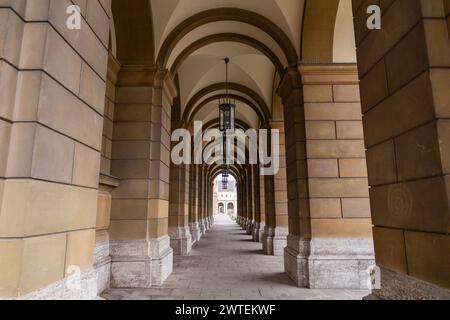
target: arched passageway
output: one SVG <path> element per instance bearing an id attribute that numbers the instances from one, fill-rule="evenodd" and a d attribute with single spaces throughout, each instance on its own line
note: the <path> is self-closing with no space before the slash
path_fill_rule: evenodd
<path id="1" fill-rule="evenodd" d="M 177 267 L 202 262 L 220 267 L 220 257 L 202 260 L 217 243 L 229 256 L 239 256 L 231 273 L 248 272 L 249 279 L 276 271 L 284 274 L 273 278 L 298 293 L 328 290 L 368 290 L 368 270 L 381 280 L 371 297 L 389 299 L 450 297 L 450 263 L 449 130 L 450 6 L 448 0 L 392 0 L 382 4 L 382 30 L 367 29 L 367 3 L 359 0 L 259 0 L 234 1 L 186 0 L 80 1 L 81 29 L 68 29 L 65 21 L 68 0 L 51 1 L 45 11 L 31 0 L 2 2 L 0 6 L 0 298 L 94 298 L 111 288 L 139 288 L 145 290 L 181 282 Z M 215 142 L 201 134 L 220 127 L 218 104 L 227 97 L 236 103 L 235 123 L 238 135 L 252 137 L 251 129 L 268 133 L 271 159 L 268 163 L 259 139 L 256 149 L 250 144 L 231 143 L 229 174 L 236 178 L 237 199 L 233 206 L 236 222 L 215 221 L 214 180 L 223 170 L 221 163 L 210 162 Z M 182 156 L 191 161 L 173 161 L 183 136 L 188 136 Z M 65 285 L 73 272 L 80 276 L 81 290 Z M 229 245 L 233 238 L 249 240 L 242 248 Z M 229 82 L 225 82 L 224 58 L 229 58 Z M 227 200 L 222 202 L 224 213 L 229 209 Z M 247 161 L 256 150 L 256 162 Z M 276 169 L 267 175 L 268 165 Z"/>
<path id="2" fill-rule="evenodd" d="M 360 300 L 369 291 L 351 290 L 322 290 L 300 289 L 292 285 L 292 282 L 284 272 L 283 260 L 279 257 L 262 254 L 261 247 L 226 215 L 218 215 L 212 229 L 206 233 L 199 244 L 195 245 L 190 255 L 186 257 L 174 257 L 174 272 L 162 287 L 149 289 L 138 288 L 125 290 L 119 289 L 110 289 L 101 296 L 110 300 L 269 300 L 287 299 L 292 300 Z"/>

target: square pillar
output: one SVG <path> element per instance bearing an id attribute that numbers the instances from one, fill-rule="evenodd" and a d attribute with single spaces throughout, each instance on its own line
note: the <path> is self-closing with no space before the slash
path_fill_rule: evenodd
<path id="1" fill-rule="evenodd" d="M 198 206 L 198 165 L 192 165 L 191 168 L 190 180 L 189 195 L 190 199 L 189 214 L 189 222 L 190 230 L 192 237 L 192 242 L 194 243 L 200 240 L 202 236 L 199 223 Z"/>
<path id="2" fill-rule="evenodd" d="M 3 1 L 0 11 L 0 78 L 0 211 L 0 299 L 94 299 L 97 295 L 97 278 L 93 268 L 93 256 L 96 228 L 97 204 L 108 54 L 108 37 L 110 10 L 95 0 L 81 6 L 82 15 L 81 30 L 70 31 L 66 28 L 64 16 L 70 1 L 50 1 L 45 10 L 31 1 Z M 80 286 L 68 286 L 68 277 L 74 272 L 80 275 Z M 105 24 L 91 24 L 90 17 L 99 17 Z"/>
<path id="3" fill-rule="evenodd" d="M 280 168 L 275 176 L 265 176 L 266 219 L 265 217 L 266 222 L 262 239 L 264 253 L 268 255 L 283 256 L 285 248 L 287 244 L 288 228 L 288 210 L 287 173 L 285 151 L 285 132 L 284 128 L 283 117 L 281 113 L 275 111 L 274 118 L 270 125 L 271 129 L 278 130 L 280 134 L 279 159 Z M 280 98 L 276 100 L 275 110 L 282 110 Z"/>
<path id="4" fill-rule="evenodd" d="M 449 235 L 450 217 L 450 160 L 449 156 L 450 130 L 450 47 L 448 23 L 450 11 L 449 1 L 443 0 L 425 1 L 413 0 L 407 1 L 395 0 L 382 5 L 382 30 L 371 31 L 364 27 L 367 17 L 365 4 L 354 0 L 354 11 L 359 73 L 367 154 L 371 204 L 374 230 L 376 261 L 381 270 L 381 289 L 373 291 L 373 296 L 380 299 L 450 299 L 450 239 Z"/>
<path id="5" fill-rule="evenodd" d="M 285 251 L 285 268 L 287 273 L 299 286 L 317 289 L 367 289 L 369 285 L 369 267 L 374 266 L 374 253 L 371 228 L 371 219 L 361 111 L 356 65 L 336 65 L 332 64 L 308 65 L 303 64 L 296 70 L 292 70 L 280 87 L 287 113 L 304 112 L 301 114 L 288 116 L 296 122 L 287 123 L 286 136 L 290 138 L 288 144 L 288 167 L 297 168 L 297 177 L 291 182 L 290 229 L 287 247 Z"/>
<path id="6" fill-rule="evenodd" d="M 112 264 L 111 287 L 134 287 L 145 288 L 161 285 L 173 271 L 173 252 L 168 234 L 170 163 L 170 139 L 171 107 L 176 90 L 168 72 L 155 67 L 129 66 L 122 66 L 117 84 L 113 147 L 112 174 L 120 178 L 120 185 L 113 193 L 111 231 L 111 248 Z"/>

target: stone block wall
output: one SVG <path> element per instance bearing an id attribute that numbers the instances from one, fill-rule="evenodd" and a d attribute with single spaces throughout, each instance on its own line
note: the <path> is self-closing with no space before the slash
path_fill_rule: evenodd
<path id="1" fill-rule="evenodd" d="M 355 238 L 372 238 L 371 217 L 363 130 L 357 69 L 355 65 L 301 65 L 300 70 L 302 77 L 305 113 L 307 162 L 308 170 L 309 201 L 311 224 L 311 236 L 322 238 L 344 237 Z"/>
<path id="2" fill-rule="evenodd" d="M 148 287 L 161 284 L 172 273 L 172 259 L 173 251 L 170 247 L 170 239 L 168 234 L 170 165 L 170 145 L 171 107 L 176 91 L 174 84 L 166 71 L 150 66 L 122 66 L 118 79 L 116 94 L 116 103 L 114 119 L 112 175 L 121 179 L 120 185 L 113 193 L 111 223 L 112 287 Z"/>
<path id="3" fill-rule="evenodd" d="M 84 277 L 83 296 L 92 299 L 97 293 L 92 273 L 97 207 L 97 202 L 108 55 L 109 22 L 111 15 L 109 1 L 85 1 L 79 3 L 82 13 L 81 30 L 69 30 L 66 26 L 66 8 L 73 3 L 64 0 L 30 1 L 20 0 L 16 1 L 2 0 L 0 4 L 0 89 L 2 93 L 0 105 L 0 238 L 0 271 L 0 298 L 33 297 L 34 292 L 40 289 L 39 297 L 50 296 L 60 298 L 76 295 L 69 287 L 52 285 L 64 280 L 74 265 L 89 277 Z"/>
<path id="4" fill-rule="evenodd" d="M 377 263 L 382 269 L 382 290 L 375 291 L 375 296 L 383 298 L 425 298 L 450 297 L 449 292 L 441 288 L 450 288 L 449 250 L 450 242 L 448 235 L 450 223 L 449 171 L 450 127 L 449 117 L 450 113 L 450 47 L 448 27 L 449 1 L 445 0 L 422 1 L 416 0 L 366 1 L 353 1 L 358 52 L 359 76 L 361 80 L 362 108 L 364 115 L 364 130 L 366 142 L 370 191 L 374 229 L 375 246 Z M 370 3 L 380 4 L 382 11 L 382 31 L 369 31 L 365 26 L 365 7 Z"/>

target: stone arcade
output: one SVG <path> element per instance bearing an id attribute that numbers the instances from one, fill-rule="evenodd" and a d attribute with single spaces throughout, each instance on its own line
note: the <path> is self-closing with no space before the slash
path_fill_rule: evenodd
<path id="1" fill-rule="evenodd" d="M 170 158 L 172 132 L 179 128 L 193 132 L 194 121 L 203 121 L 205 129 L 218 128 L 218 101 L 224 97 L 226 88 L 237 103 L 236 126 L 240 129 L 280 129 L 280 169 L 275 176 L 261 176 L 259 165 L 233 165 L 230 170 L 237 183 L 237 222 L 262 251 L 244 255 L 250 265 L 269 255 L 274 264 L 283 261 L 290 290 L 305 290 L 303 294 L 323 289 L 354 290 L 367 289 L 367 269 L 376 264 L 381 268 L 381 289 L 372 291 L 371 299 L 450 299 L 450 0 L 268 0 L 222 1 L 200 0 L 0 0 L 0 299 L 95 299 L 109 289 L 134 288 L 149 292 L 175 284 L 187 286 L 179 273 L 196 258 L 206 277 L 213 276 L 212 266 L 220 268 L 220 251 L 204 257 L 197 255 L 218 232 L 237 232 L 232 229 L 214 229 L 213 181 L 221 172 L 220 165 L 175 165 Z M 367 7 L 376 3 L 382 8 L 381 30 L 367 29 Z M 75 4 L 81 8 L 81 29 L 68 29 L 66 23 L 68 6 Z M 226 86 L 223 75 L 223 57 L 230 57 L 230 85 Z M 250 243 L 241 242 L 223 252 L 237 252 Z M 74 270 L 80 281 L 75 287 L 70 276 Z M 241 273 L 263 269 L 261 265 L 250 266 Z M 195 288 L 191 294 L 203 295 L 202 288 Z M 232 294 L 234 286 L 218 292 Z M 248 154 L 247 148 L 235 151 Z"/>

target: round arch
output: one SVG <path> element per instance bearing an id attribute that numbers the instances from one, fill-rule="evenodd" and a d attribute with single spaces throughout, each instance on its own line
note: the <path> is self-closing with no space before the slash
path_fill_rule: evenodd
<path id="1" fill-rule="evenodd" d="M 198 102 L 205 96 L 214 92 L 224 90 L 228 87 L 229 90 L 236 91 L 240 92 L 246 95 L 252 99 L 258 104 L 260 108 L 259 113 L 263 115 L 262 120 L 268 121 L 271 117 L 270 109 L 261 97 L 255 92 L 251 89 L 243 85 L 236 83 L 229 83 L 228 85 L 225 83 L 216 83 L 204 88 L 195 94 L 189 101 L 186 105 L 183 115 L 182 119 L 186 121 L 188 119 L 193 118 L 190 116 L 196 107 Z"/>
<path id="2" fill-rule="evenodd" d="M 217 118 L 215 119 L 210 121 L 203 126 L 203 127 L 205 130 L 210 129 L 214 129 L 219 128 L 219 119 Z M 239 119 L 237 119 L 235 120 L 236 128 L 246 131 L 250 129 L 250 127 L 246 122 Z"/>
<path id="3" fill-rule="evenodd" d="M 197 50 L 210 44 L 221 42 L 235 42 L 244 44 L 249 46 L 259 51 L 263 54 L 275 65 L 277 71 L 280 75 L 284 72 L 284 67 L 279 58 L 271 49 L 264 44 L 248 36 L 234 33 L 222 33 L 220 34 L 214 34 L 203 38 L 193 43 L 181 52 L 181 53 L 175 60 L 171 68 L 171 72 L 173 75 L 177 73 L 179 68 L 188 57 Z"/>
<path id="4" fill-rule="evenodd" d="M 155 58 L 154 32 L 152 10 L 150 1 L 146 0 L 136 0 L 130 1 L 112 0 L 112 8 L 116 43 L 117 57 L 121 64 L 126 65 L 141 65 L 150 66 L 154 64 Z"/>
<path id="5" fill-rule="evenodd" d="M 198 104 L 192 112 L 189 117 L 186 121 L 187 123 L 191 123 L 192 121 L 201 109 L 210 103 L 215 101 L 219 101 L 221 99 L 229 98 L 233 100 L 239 101 L 247 105 L 251 109 L 255 112 L 259 119 L 260 119 L 264 122 L 268 121 L 270 119 L 268 119 L 262 114 L 260 109 L 252 102 L 244 97 L 240 96 L 241 95 L 229 94 L 228 96 L 224 94 L 222 94 L 218 95 L 212 96 L 204 100 Z"/>
<path id="6" fill-rule="evenodd" d="M 336 20 L 340 2 L 340 0 L 306 0 L 303 22 L 301 48 L 301 62 L 333 62 L 333 57 L 334 35 Z"/>
<path id="7" fill-rule="evenodd" d="M 187 18 L 171 31 L 164 41 L 162 45 L 156 61 L 159 67 L 163 68 L 167 68 L 167 63 L 173 50 L 179 41 L 191 31 L 203 25 L 214 22 L 221 21 L 235 21 L 244 23 L 255 26 L 273 38 L 275 42 L 279 45 L 286 57 L 289 64 L 295 64 L 298 60 L 298 56 L 295 48 L 288 37 L 280 27 L 267 18 L 254 12 L 237 8 L 218 8 L 204 11 Z"/>

